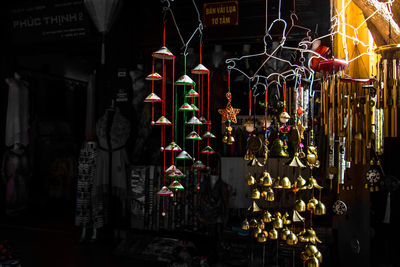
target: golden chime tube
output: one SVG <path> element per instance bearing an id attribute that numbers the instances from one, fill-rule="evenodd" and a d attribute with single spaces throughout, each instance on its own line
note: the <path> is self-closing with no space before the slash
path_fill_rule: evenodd
<path id="1" fill-rule="evenodd" d="M 353 95 L 353 115 L 355 123 L 354 124 L 354 134 L 357 135 L 358 133 L 358 120 L 357 107 L 356 92 L 354 92 Z M 357 164 L 358 164 L 359 158 L 359 140 L 356 139 L 358 138 L 354 138 L 355 143 L 354 148 L 355 146 L 354 153 L 354 163 Z M 354 91 L 356 91 L 355 89 Z"/>
<path id="2" fill-rule="evenodd" d="M 391 121 L 392 121 L 391 125 L 391 129 L 392 137 L 397 137 L 397 60 L 395 59 L 393 59 L 393 73 L 392 82 L 393 80 L 392 87 L 392 100 L 393 100 L 391 112 Z"/>
<path id="3" fill-rule="evenodd" d="M 347 150 L 346 157 L 346 161 L 351 161 L 351 140 L 352 142 L 351 135 L 351 125 L 352 127 L 351 119 L 351 115 L 350 96 L 350 92 L 347 92 L 347 116 L 346 135 L 346 152 Z"/>

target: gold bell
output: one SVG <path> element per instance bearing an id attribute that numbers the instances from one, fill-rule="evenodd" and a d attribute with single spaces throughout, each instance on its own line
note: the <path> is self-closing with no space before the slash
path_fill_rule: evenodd
<path id="1" fill-rule="evenodd" d="M 319 263 L 318 259 L 314 256 L 308 259 L 306 263 L 307 263 L 307 267 L 319 267 Z"/>
<path id="2" fill-rule="evenodd" d="M 322 188 L 319 184 L 318 186 L 317 180 L 313 177 L 312 176 L 309 178 L 309 182 L 308 187 L 310 189 L 314 188 L 318 189 L 322 189 L 323 187 Z"/>
<path id="3" fill-rule="evenodd" d="M 279 212 L 278 212 L 275 217 L 272 225 L 274 227 L 272 228 L 281 229 L 283 226 L 283 221 Z"/>
<path id="4" fill-rule="evenodd" d="M 257 220 L 253 218 L 253 219 L 250 220 L 249 226 L 252 228 L 253 228 L 257 227 L 258 223 L 257 225 Z"/>
<path id="5" fill-rule="evenodd" d="M 263 230 L 265 229 L 265 225 L 263 221 L 264 220 L 259 220 L 257 225 L 259 226 L 257 227 Z"/>
<path id="6" fill-rule="evenodd" d="M 227 143 L 228 139 L 228 136 L 224 135 L 222 139 L 223 144 L 224 143 Z"/>
<path id="7" fill-rule="evenodd" d="M 308 229 L 307 230 L 305 235 L 308 239 L 308 243 L 309 242 L 313 243 L 311 244 L 322 243 L 321 240 L 319 240 L 314 229 L 310 228 Z"/>
<path id="8" fill-rule="evenodd" d="M 300 254 L 300 258 L 304 261 L 307 261 L 309 258 L 303 250 Z"/>
<path id="9" fill-rule="evenodd" d="M 246 176 L 247 183 L 249 186 L 254 185 L 256 181 L 254 177 L 254 176 L 249 173 L 247 177 Z"/>
<path id="10" fill-rule="evenodd" d="M 272 221 L 272 216 L 269 211 L 264 211 L 263 213 L 262 220 L 266 223 L 268 223 Z"/>
<path id="11" fill-rule="evenodd" d="M 266 199 L 267 201 L 272 202 L 275 200 L 274 197 L 274 192 L 271 188 L 267 188 L 266 193 L 267 191 Z"/>
<path id="12" fill-rule="evenodd" d="M 279 176 L 274 180 L 273 185 L 272 187 L 277 189 L 282 188 L 280 181 L 281 181 L 281 179 Z"/>
<path id="13" fill-rule="evenodd" d="M 271 175 L 270 176 L 269 172 L 265 171 L 263 174 L 263 185 L 266 186 L 272 186 L 273 181 Z"/>
<path id="14" fill-rule="evenodd" d="M 318 259 L 319 263 L 322 263 L 322 258 L 323 260 L 322 255 L 322 254 L 319 250 L 315 255 L 316 258 Z"/>
<path id="15" fill-rule="evenodd" d="M 296 245 L 298 241 L 298 239 L 296 235 L 292 232 L 290 232 L 290 235 L 289 233 L 286 239 L 286 243 L 289 245 Z"/>
<path id="16" fill-rule="evenodd" d="M 318 201 L 317 205 L 315 207 L 315 215 L 325 215 L 326 213 L 326 208 L 324 204 L 320 201 Z"/>
<path id="17" fill-rule="evenodd" d="M 258 238 L 258 235 L 262 233 L 262 230 L 259 228 L 254 228 L 253 233 L 252 231 L 252 235 L 254 238 Z"/>
<path id="18" fill-rule="evenodd" d="M 228 138 L 226 143 L 229 145 L 232 145 L 235 141 L 234 137 L 233 137 L 231 134 Z"/>
<path id="19" fill-rule="evenodd" d="M 253 212 L 257 212 L 261 211 L 261 210 L 255 201 L 253 201 L 252 205 L 247 209 Z"/>
<path id="20" fill-rule="evenodd" d="M 318 204 L 318 200 L 317 199 L 313 197 L 313 198 L 310 199 L 307 205 L 307 210 L 312 211 L 314 211 L 317 204 Z"/>
<path id="21" fill-rule="evenodd" d="M 267 241 L 267 237 L 263 231 L 262 233 L 258 234 L 257 239 L 258 242 L 263 243 Z"/>
<path id="22" fill-rule="evenodd" d="M 260 191 L 256 188 L 254 188 L 251 195 L 251 198 L 256 200 L 259 199 L 260 199 Z"/>
<path id="23" fill-rule="evenodd" d="M 305 202 L 301 199 L 297 199 L 299 200 L 296 200 L 294 208 L 297 212 L 304 212 L 306 210 L 306 206 Z"/>
<path id="24" fill-rule="evenodd" d="M 315 245 L 311 244 L 307 244 L 305 247 L 305 251 L 308 257 L 311 257 L 315 255 L 318 251 L 317 247 Z"/>
<path id="25" fill-rule="evenodd" d="M 286 152 L 284 148 L 284 144 L 282 140 L 280 138 L 276 138 L 273 143 L 271 149 L 271 157 L 287 157 L 289 156 L 287 152 Z"/>
<path id="26" fill-rule="evenodd" d="M 306 181 L 300 174 L 296 179 L 294 183 L 293 182 L 293 187 L 298 190 L 303 190 L 306 184 Z"/>
<path id="27" fill-rule="evenodd" d="M 270 230 L 269 233 L 269 238 L 272 240 L 274 240 L 278 239 L 278 231 L 274 228 Z"/>
<path id="28" fill-rule="evenodd" d="M 289 214 L 286 212 L 282 218 L 284 226 L 285 225 L 290 225 L 292 223 L 290 219 L 289 218 Z"/>
<path id="29" fill-rule="evenodd" d="M 281 187 L 284 189 L 291 189 L 291 183 L 288 177 L 283 177 L 280 182 Z"/>
<path id="30" fill-rule="evenodd" d="M 291 232 L 286 226 L 281 232 L 281 239 L 285 241 L 286 241 L 288 236 Z"/>
<path id="31" fill-rule="evenodd" d="M 242 222 L 242 225 L 241 229 L 244 230 L 249 230 L 250 226 L 249 222 L 248 222 L 247 218 Z"/>
<path id="32" fill-rule="evenodd" d="M 262 163 L 261 164 L 255 156 L 248 164 L 248 166 L 255 167 L 261 167 L 263 166 Z"/>

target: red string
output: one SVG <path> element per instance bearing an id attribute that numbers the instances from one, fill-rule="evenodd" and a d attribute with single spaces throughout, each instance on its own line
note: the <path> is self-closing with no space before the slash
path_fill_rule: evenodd
<path id="1" fill-rule="evenodd" d="M 208 72 L 207 79 L 207 99 L 208 97 L 207 102 L 207 120 L 209 123 L 210 107 L 209 109 L 210 103 L 210 72 Z"/>
<path id="2" fill-rule="evenodd" d="M 200 65 L 202 62 L 202 45 L 200 45 Z"/>
<path id="3" fill-rule="evenodd" d="M 250 88 L 249 89 L 249 119 L 251 119 L 251 110 L 252 104 L 251 106 L 252 100 L 252 92 Z"/>
<path id="4" fill-rule="evenodd" d="M 282 87 L 283 93 L 284 108 L 284 111 L 286 111 L 286 90 L 287 92 L 286 86 L 286 82 L 284 82 Z"/>
<path id="5" fill-rule="evenodd" d="M 230 90 L 230 71 L 228 74 L 228 90 Z"/>
<path id="6" fill-rule="evenodd" d="M 165 21 L 163 24 L 163 46 L 165 46 Z"/>

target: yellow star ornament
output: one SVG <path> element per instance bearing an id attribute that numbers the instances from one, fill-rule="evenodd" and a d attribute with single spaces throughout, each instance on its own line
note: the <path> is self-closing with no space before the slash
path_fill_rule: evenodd
<path id="1" fill-rule="evenodd" d="M 227 122 L 225 121 L 229 120 L 233 123 L 237 123 L 236 115 L 240 112 L 240 109 L 234 108 L 232 107 L 230 102 L 229 101 L 225 109 L 218 109 L 218 111 L 222 116 L 222 123 Z"/>

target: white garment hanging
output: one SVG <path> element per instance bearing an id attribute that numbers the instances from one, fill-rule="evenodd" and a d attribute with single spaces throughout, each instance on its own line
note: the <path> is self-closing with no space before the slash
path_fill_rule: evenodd
<path id="1" fill-rule="evenodd" d="M 6 146 L 12 146 L 15 144 L 21 144 L 25 146 L 29 144 L 29 137 L 28 133 L 29 125 L 29 94 L 26 81 L 21 80 L 16 74 L 16 78 L 10 78 L 5 80 L 9 86 L 8 105 L 7 110 L 6 125 L 5 142 Z"/>

